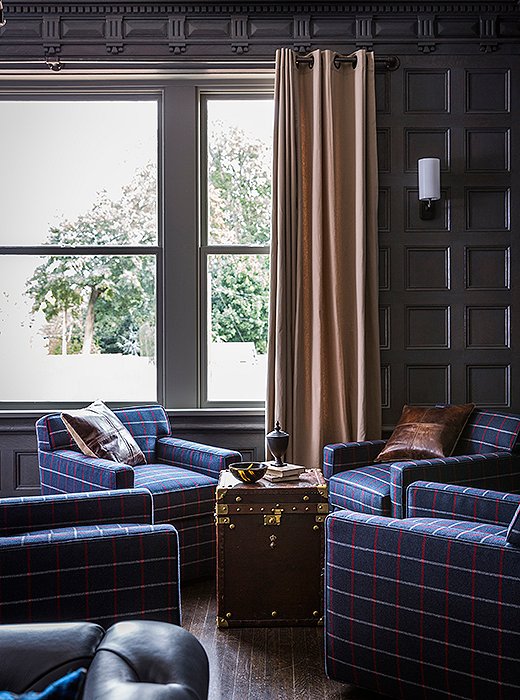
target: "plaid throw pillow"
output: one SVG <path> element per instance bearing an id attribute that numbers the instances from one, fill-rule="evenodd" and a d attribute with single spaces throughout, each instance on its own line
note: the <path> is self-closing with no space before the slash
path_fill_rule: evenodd
<path id="1" fill-rule="evenodd" d="M 68 431 L 82 452 L 87 456 L 105 459 L 134 466 L 147 463 L 144 455 L 131 434 L 115 414 L 101 400 L 97 400 L 86 408 L 68 412 L 61 413 L 61 417 Z"/>

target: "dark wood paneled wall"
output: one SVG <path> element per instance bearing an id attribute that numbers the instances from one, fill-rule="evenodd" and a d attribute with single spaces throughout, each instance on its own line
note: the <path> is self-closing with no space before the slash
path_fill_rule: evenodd
<path id="1" fill-rule="evenodd" d="M 53 67 L 78 72 L 91 61 L 104 61 L 103 66 L 129 69 L 152 58 L 158 67 L 181 69 L 219 58 L 229 66 L 272 65 L 275 48 L 286 45 L 302 51 L 325 46 L 347 53 L 361 47 L 400 56 L 401 68 L 395 72 L 377 72 L 377 88 L 380 182 L 380 260 L 383 417 L 387 429 L 394 425 L 404 403 L 475 402 L 479 404 L 520 412 L 519 379 L 519 281 L 519 170 L 511 165 L 520 162 L 520 107 L 519 102 L 520 10 L 518 2 L 415 2 L 185 3 L 50 2 L 5 0 L 7 25 L 0 31 L 0 78 L 13 69 L 47 70 L 45 59 L 53 60 Z M 39 491 L 33 416 L 0 415 L 0 496 L 33 494 Z M 248 460 L 263 456 L 263 417 L 202 412 L 172 417 L 174 435 L 239 449 Z M 429 156 L 442 158 L 442 198 L 433 221 L 422 221 L 418 215 L 416 159 Z"/>
<path id="2" fill-rule="evenodd" d="M 520 412 L 520 365 L 518 361 L 520 308 L 518 296 L 519 267 L 520 171 L 511 164 L 520 162 L 518 147 L 520 140 L 519 57 L 481 54 L 473 56 L 402 56 L 400 71 L 378 74 L 378 125 L 380 168 L 380 293 L 383 405 L 384 424 L 394 425 L 404 403 L 423 404 L 474 402 L 484 406 Z M 417 183 L 417 159 L 424 157 L 441 158 L 441 198 L 432 221 L 419 218 Z"/>

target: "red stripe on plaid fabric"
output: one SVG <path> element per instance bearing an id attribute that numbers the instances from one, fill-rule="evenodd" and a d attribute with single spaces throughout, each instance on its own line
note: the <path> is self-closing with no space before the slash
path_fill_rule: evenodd
<path id="1" fill-rule="evenodd" d="M 395 607 L 396 611 L 395 634 L 396 673 L 396 676 L 400 691 L 401 696 L 404 696 L 403 691 L 400 662 L 399 649 L 399 614 L 400 598 L 399 600 L 400 592 L 399 588 L 400 582 L 400 563 L 402 535 L 403 531 L 401 530 L 398 534 L 396 564 L 396 603 Z"/>
<path id="2" fill-rule="evenodd" d="M 502 589 L 503 583 L 503 569 L 504 551 L 503 547 L 500 552 L 499 559 L 498 585 L 497 600 L 497 626 L 498 630 L 497 653 L 497 666 L 498 664 L 497 672 L 499 695 L 498 700 L 502 700 L 503 696 L 502 677 L 502 631 L 503 627 L 502 622 L 502 599 L 503 593 Z"/>
<path id="3" fill-rule="evenodd" d="M 472 693 L 472 697 L 476 697 L 475 668 L 475 635 L 476 631 L 475 624 L 475 598 L 476 566 L 477 546 L 474 544 L 472 554 L 471 592 L 471 658 L 470 664 L 472 679 L 471 677 Z"/>
<path id="4" fill-rule="evenodd" d="M 88 554 L 89 540 L 85 539 L 83 548 L 84 550 L 84 562 L 85 582 L 84 587 L 85 609 L 85 619 L 88 620 L 90 619 L 90 608 L 89 593 L 90 589 L 89 574 L 89 558 Z M 114 569 L 116 564 L 117 560 L 118 559 L 114 558 Z"/>
<path id="5" fill-rule="evenodd" d="M 354 640 L 354 616 L 355 608 L 354 610 L 355 594 L 355 541 L 357 525 L 355 522 L 352 527 L 351 548 L 351 559 L 350 582 L 350 639 Z M 351 643 L 351 658 L 353 679 L 356 686 L 359 682 L 355 658 L 355 645 Z"/>
<path id="6" fill-rule="evenodd" d="M 421 566 L 420 581 L 420 599 L 419 622 L 419 633 L 420 637 L 419 652 L 419 658 L 421 681 L 424 690 L 426 686 L 425 680 L 424 657 L 424 602 L 425 580 L 425 559 L 426 535 L 423 535 L 421 547 L 421 561 L 420 568 Z"/>
<path id="7" fill-rule="evenodd" d="M 329 521 L 330 535 L 327 542 L 329 561 L 328 584 L 328 588 L 329 604 L 327 612 L 326 610 L 328 624 L 329 628 L 328 643 L 330 651 L 329 656 L 329 661 L 331 662 L 334 678 L 337 675 L 336 660 L 334 645 L 334 622 L 332 612 L 334 605 L 332 604 L 333 592 L 334 548 L 331 543 L 335 541 L 334 528 L 336 522 L 335 518 L 330 518 Z"/>
<path id="8" fill-rule="evenodd" d="M 498 429 L 496 434 L 495 445 L 497 448 L 499 445 L 500 432 L 504 426 L 508 417 L 504 416 L 499 428 Z M 509 448 L 511 448 L 514 440 L 514 436 L 512 436 L 510 443 Z"/>
<path id="9" fill-rule="evenodd" d="M 112 566 L 113 576 L 113 608 L 114 618 L 118 618 L 118 583 L 117 576 L 118 568 L 116 562 L 118 561 L 116 547 L 116 540 L 114 537 L 112 540 L 112 552 L 114 565 Z"/>
<path id="10" fill-rule="evenodd" d="M 168 608 L 168 622 L 172 622 L 172 610 L 171 612 L 172 604 L 172 597 L 171 593 L 172 589 L 172 585 L 171 583 L 173 579 L 172 575 L 171 566 L 171 538 L 167 538 L 167 549 L 168 561 L 167 565 L 168 575 L 168 581 L 169 583 L 167 592 Z M 174 578 L 177 579 L 177 573 Z"/>
<path id="11" fill-rule="evenodd" d="M 144 566 L 145 557 L 144 554 L 144 547 L 143 536 L 139 534 L 140 565 L 141 581 L 140 594 L 141 592 L 141 614 L 144 614 L 145 610 L 145 589 Z"/>
<path id="12" fill-rule="evenodd" d="M 450 618 L 449 603 L 450 602 L 449 591 L 450 558 L 452 541 L 448 539 L 446 553 L 445 576 L 445 628 L 444 651 L 444 662 L 445 682 L 448 696 L 451 697 L 449 673 L 449 622 Z"/>
<path id="13" fill-rule="evenodd" d="M 149 440 L 150 436 L 147 434 L 146 427 L 146 423 L 140 410 L 136 410 L 136 412 L 143 427 L 143 435 L 145 439 L 146 451 L 146 453 L 151 451 L 150 448 L 149 444 Z M 155 439 L 158 436 L 154 436 Z"/>
<path id="14" fill-rule="evenodd" d="M 31 551 L 30 547 L 26 547 L 26 558 L 27 580 L 27 621 L 31 623 L 33 618 L 32 609 L 32 602 L 33 598 L 32 591 L 32 581 L 31 577 L 32 573 L 31 564 Z"/>
<path id="15" fill-rule="evenodd" d="M 55 561 L 56 570 L 55 568 L 56 584 L 56 601 L 57 617 L 57 621 L 61 621 L 61 586 L 60 575 L 61 571 L 60 560 L 60 549 L 58 546 L 55 551 L 56 556 Z"/>
<path id="16" fill-rule="evenodd" d="M 377 672 L 377 660 L 376 647 L 377 649 L 376 634 L 377 623 L 376 621 L 377 599 L 377 555 L 378 551 L 377 546 L 380 527 L 376 525 L 375 529 L 374 540 L 373 565 L 373 575 L 372 598 L 372 654 L 373 670 L 376 675 L 376 683 L 377 691 L 381 693 L 379 675 Z"/>
<path id="17" fill-rule="evenodd" d="M 481 443 L 485 442 L 486 435 L 488 430 L 492 423 L 494 418 L 494 414 L 490 414 L 488 422 L 484 429 L 482 434 Z M 498 435 L 497 433 L 497 437 L 498 439 Z M 495 443 L 496 445 L 496 441 L 495 439 Z"/>

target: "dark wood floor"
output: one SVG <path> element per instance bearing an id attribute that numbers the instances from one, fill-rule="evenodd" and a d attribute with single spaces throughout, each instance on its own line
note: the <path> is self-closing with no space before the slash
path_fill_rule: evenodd
<path id="1" fill-rule="evenodd" d="M 208 655 L 210 664 L 210 700 L 383 700 L 382 696 L 328 680 L 323 672 L 323 628 L 270 628 L 218 630 L 215 623 L 216 609 L 215 591 L 213 580 L 183 585 L 183 626 L 194 634 L 203 645 Z"/>

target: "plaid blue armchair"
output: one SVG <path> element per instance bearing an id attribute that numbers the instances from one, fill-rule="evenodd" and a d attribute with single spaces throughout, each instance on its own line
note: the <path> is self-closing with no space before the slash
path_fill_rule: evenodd
<path id="1" fill-rule="evenodd" d="M 144 618 L 180 624 L 178 557 L 178 537 L 174 527 L 167 525 L 152 525 L 152 498 L 145 488 L 50 496 L 0 499 L 0 623 L 38 622 L 87 620 L 106 626 L 125 618 Z"/>
<path id="2" fill-rule="evenodd" d="M 518 700 L 520 694 L 520 495 L 418 481 L 407 489 L 408 518 L 395 519 L 344 510 L 333 513 L 326 520 L 325 616 L 326 670 L 330 678 L 368 688 L 391 697 L 415 700 L 419 698 L 439 699 L 454 698 L 477 700 Z"/>
<path id="3" fill-rule="evenodd" d="M 242 459 L 239 452 L 204 445 L 172 437 L 169 420 L 163 408 L 156 406 L 122 409 L 113 411 L 130 432 L 145 455 L 147 463 L 133 467 L 103 459 L 90 458 L 81 453 L 67 431 L 59 414 L 46 415 L 36 422 L 40 476 L 43 494 L 50 494 L 117 489 L 146 488 L 152 495 L 154 524 L 169 523 L 174 525 L 179 534 L 180 546 L 181 576 L 185 580 L 214 575 L 215 549 L 214 503 L 219 471 Z"/>
<path id="4" fill-rule="evenodd" d="M 452 456 L 445 458 L 373 464 L 373 460 L 385 444 L 383 440 L 325 445 L 323 471 L 329 482 L 329 500 L 332 508 L 396 517 L 406 517 L 406 489 L 413 481 L 422 480 L 461 484 L 503 491 L 518 491 L 520 487 L 520 416 L 476 409 L 471 415 Z"/>

